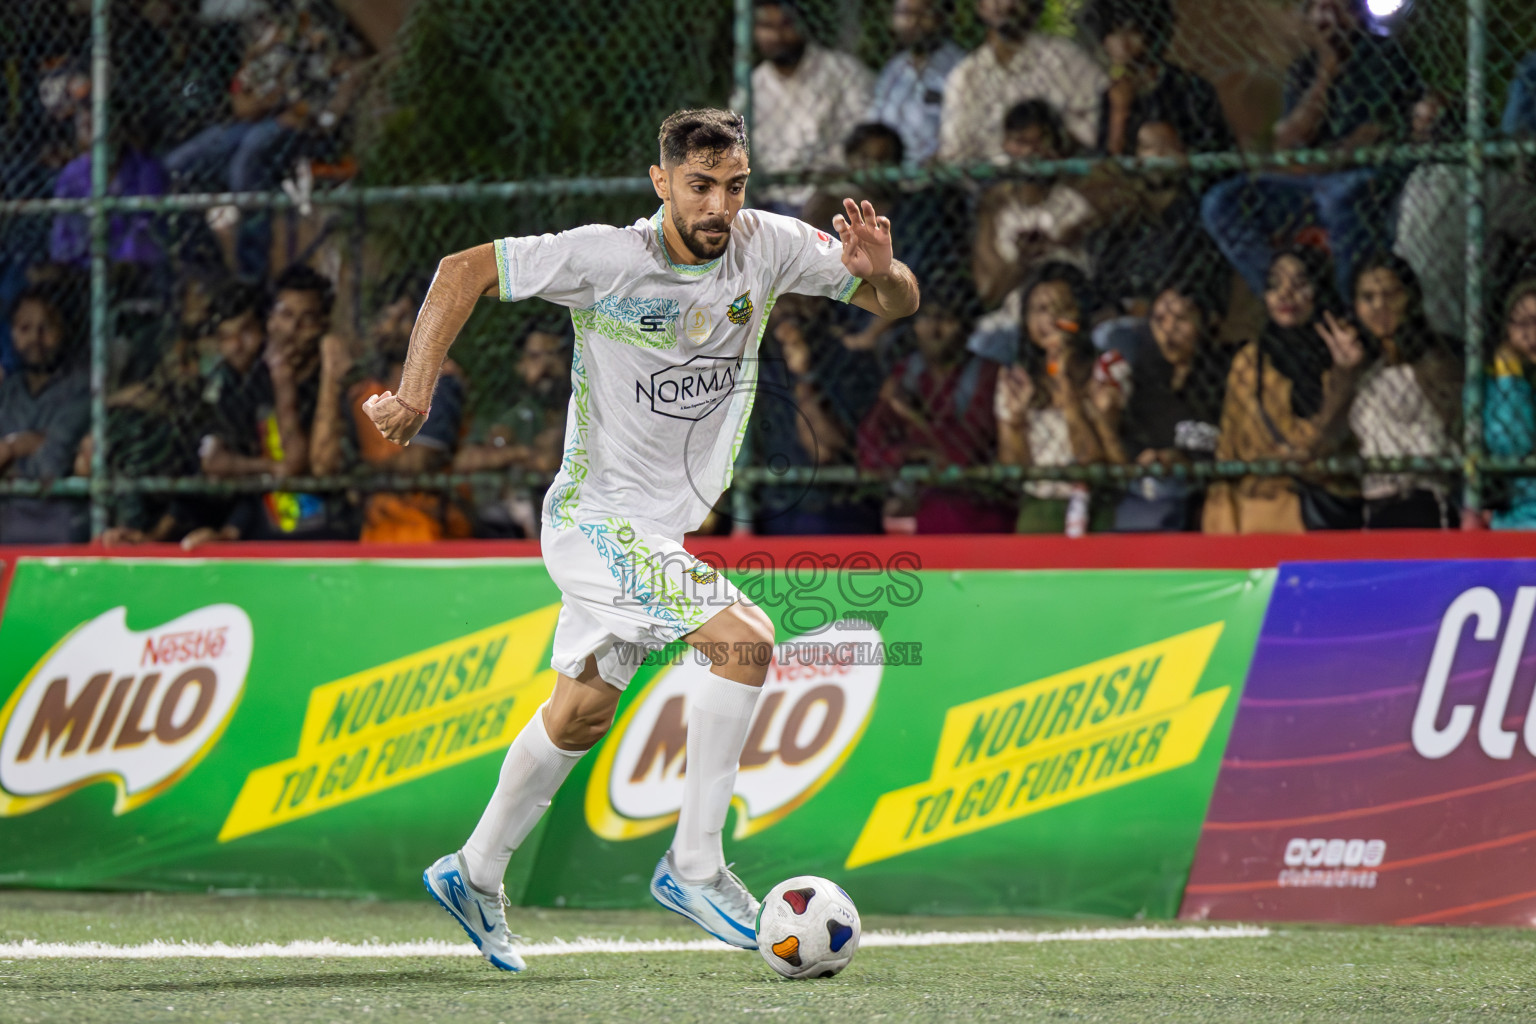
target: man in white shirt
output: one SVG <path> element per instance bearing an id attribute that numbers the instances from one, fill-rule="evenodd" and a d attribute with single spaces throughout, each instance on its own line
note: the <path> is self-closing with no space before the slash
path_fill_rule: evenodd
<path id="1" fill-rule="evenodd" d="M 867 121 L 889 125 L 901 135 L 907 163 L 926 164 L 937 151 L 945 85 L 948 76 L 965 57 L 965 51 L 947 37 L 948 17 L 953 0 L 895 0 L 892 16 L 893 38 L 905 49 L 893 56 L 878 76 Z"/>
<path id="2" fill-rule="evenodd" d="M 503 239 L 443 258 L 416 322 L 398 396 L 385 392 L 364 405 L 385 438 L 404 445 L 422 428 L 446 351 L 483 294 L 513 301 L 536 297 L 568 307 L 576 330 L 564 456 L 545 502 L 541 554 L 563 597 L 553 642 L 554 692 L 510 746 L 491 802 L 464 847 L 429 866 L 423 880 L 436 900 L 454 916 L 495 967 L 514 972 L 524 965 L 508 939 L 500 885 L 510 858 L 538 821 L 577 760 L 604 736 L 642 654 L 680 639 L 716 657 L 710 684 L 689 695 L 686 785 L 674 843 L 658 864 L 649 887 L 655 900 L 732 945 L 755 949 L 758 902 L 725 864 L 721 839 L 743 745 L 770 662 L 774 624 L 721 574 L 683 549 L 682 536 L 699 526 L 728 484 L 755 397 L 757 344 L 777 296 L 787 292 L 839 299 L 888 318 L 908 317 L 918 306 L 918 286 L 909 269 L 892 258 L 890 220 L 848 199 L 833 225 L 842 240 L 786 216 L 742 208 L 749 171 L 745 122 L 731 110 L 690 110 L 669 116 L 660 129 L 660 164 L 649 169 L 662 209 L 626 228 L 594 224 L 558 234 Z"/>
<path id="3" fill-rule="evenodd" d="M 1096 140 L 1100 93 L 1109 85 L 1106 73 L 1082 48 L 1067 39 L 1033 31 L 1041 12 L 1042 0 L 976 0 L 978 19 L 988 26 L 986 41 L 955 68 L 946 83 L 938 158 L 944 163 L 971 163 L 1002 158 L 1003 122 L 1006 112 L 1023 99 L 1043 98 L 1059 111 L 1070 135 L 1084 146 L 1092 146 Z"/>
<path id="4" fill-rule="evenodd" d="M 792 0 L 755 0 L 753 39 L 764 60 L 752 71 L 754 144 L 757 168 L 767 172 L 831 169 L 842 166 L 842 140 L 863 118 L 869 105 L 874 74 L 854 56 L 825 48 L 809 40 L 801 13 Z M 767 207 L 795 215 L 814 191 L 809 185 L 764 190 Z"/>

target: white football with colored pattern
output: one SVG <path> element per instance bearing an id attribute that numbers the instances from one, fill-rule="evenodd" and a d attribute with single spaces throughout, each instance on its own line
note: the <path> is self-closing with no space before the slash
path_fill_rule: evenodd
<path id="1" fill-rule="evenodd" d="M 759 952 L 768 965 L 784 977 L 795 979 L 833 977 L 848 965 L 858 948 L 861 933 L 859 915 L 852 900 L 845 891 L 827 879 L 816 876 L 797 876 L 777 884 L 762 901 L 756 927 Z"/>

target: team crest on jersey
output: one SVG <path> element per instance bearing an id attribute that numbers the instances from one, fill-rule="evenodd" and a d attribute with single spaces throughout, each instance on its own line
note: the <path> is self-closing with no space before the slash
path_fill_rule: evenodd
<path id="1" fill-rule="evenodd" d="M 714 582 L 718 579 L 718 572 L 707 565 L 702 564 L 689 569 L 689 574 L 695 583 L 702 585 L 707 585 Z"/>
<path id="2" fill-rule="evenodd" d="M 751 299 L 749 290 L 736 298 L 729 306 L 727 312 L 727 318 L 732 324 L 742 325 L 749 322 L 754 312 L 754 307 Z"/>

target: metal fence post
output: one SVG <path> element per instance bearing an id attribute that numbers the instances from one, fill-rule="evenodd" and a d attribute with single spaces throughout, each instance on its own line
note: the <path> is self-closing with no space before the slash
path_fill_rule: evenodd
<path id="1" fill-rule="evenodd" d="M 753 12 L 753 0 L 735 0 L 733 20 L 733 82 L 739 101 L 739 111 L 747 122 L 749 137 L 753 126 L 752 66 L 753 44 L 752 38 Z M 751 532 L 753 522 L 752 475 L 746 471 L 751 462 L 752 433 L 749 428 L 745 433 L 737 456 L 731 491 L 732 532 Z M 754 376 L 754 388 L 760 385 L 760 373 Z"/>
<path id="2" fill-rule="evenodd" d="M 92 455 L 90 469 L 90 522 L 92 539 L 99 537 L 107 527 L 109 509 L 106 394 L 108 385 L 108 233 L 109 213 L 104 204 L 111 175 L 111 153 L 109 143 L 109 94 L 111 74 L 109 0 L 91 0 L 92 133 L 90 229 L 90 361 Z"/>
<path id="3" fill-rule="evenodd" d="M 1485 156 L 1487 97 L 1486 57 L 1487 49 L 1487 0 L 1468 0 L 1466 183 L 1466 293 L 1465 348 L 1467 360 L 1464 395 L 1464 508 L 1471 514 L 1479 513 L 1482 506 L 1484 445 L 1482 416 L 1485 318 L 1484 303 L 1484 260 L 1486 244 L 1485 217 L 1486 163 Z"/>

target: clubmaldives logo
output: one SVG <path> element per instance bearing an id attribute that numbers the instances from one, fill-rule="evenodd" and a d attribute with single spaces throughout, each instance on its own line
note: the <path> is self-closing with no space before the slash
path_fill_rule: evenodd
<path id="1" fill-rule="evenodd" d="M 776 648 L 742 754 L 733 801 L 737 809 L 736 838 L 760 832 L 791 814 L 831 780 L 857 745 L 872 715 L 883 669 L 858 653 L 882 649 L 880 633 L 865 621 L 844 620 L 814 638 L 824 643 L 789 642 Z M 586 822 L 595 834 L 609 840 L 635 839 L 674 825 L 683 799 L 689 695 L 718 682 L 708 664 L 690 657 L 663 672 L 621 718 L 602 747 L 588 785 L 585 801 Z"/>
<path id="2" fill-rule="evenodd" d="M 0 712 L 0 817 L 32 812 L 94 782 L 113 781 L 118 789 L 114 814 L 123 814 L 153 799 L 188 773 L 219 739 L 243 692 L 253 648 L 253 631 L 248 615 L 234 604 L 213 604 L 143 632 L 127 628 L 127 607 L 116 607 L 75 628 L 34 666 Z"/>

